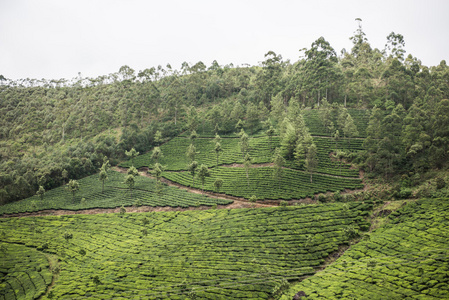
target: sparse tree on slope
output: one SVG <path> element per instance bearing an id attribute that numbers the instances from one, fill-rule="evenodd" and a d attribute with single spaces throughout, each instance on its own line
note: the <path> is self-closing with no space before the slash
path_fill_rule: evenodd
<path id="1" fill-rule="evenodd" d="M 70 180 L 68 184 L 67 183 L 67 188 L 72 194 L 72 201 L 74 204 L 75 200 L 75 197 L 76 193 L 79 189 L 79 185 L 78 181 L 74 180 Z"/>
<path id="2" fill-rule="evenodd" d="M 202 185 L 202 191 L 204 194 L 204 185 L 206 177 L 208 177 L 210 176 L 210 172 L 206 165 L 202 164 L 199 169 L 198 172 L 198 177 L 200 178 Z"/>
<path id="3" fill-rule="evenodd" d="M 310 182 L 312 183 L 313 178 L 312 177 L 314 172 L 318 166 L 318 162 L 317 151 L 316 145 L 313 143 L 309 148 L 307 152 L 306 157 L 305 166 L 307 170 L 310 174 Z"/>

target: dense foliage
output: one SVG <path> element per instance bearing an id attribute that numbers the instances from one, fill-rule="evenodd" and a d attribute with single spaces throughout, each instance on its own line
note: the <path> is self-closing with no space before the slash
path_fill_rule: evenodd
<path id="1" fill-rule="evenodd" d="M 137 71 L 127 66 L 122 66 L 118 72 L 96 78 L 75 78 L 71 80 L 40 80 L 28 79 L 13 81 L 2 75 L 0 83 L 0 159 L 0 202 L 5 203 L 32 195 L 42 186 L 47 190 L 60 185 L 65 181 L 62 171 L 67 170 L 69 179 L 76 179 L 97 172 L 105 155 L 114 163 L 123 158 L 124 151 L 133 148 L 142 153 L 188 129 L 212 136 L 217 132 L 223 136 L 235 136 L 236 129 L 244 128 L 249 134 L 260 133 L 272 127 L 290 147 L 280 149 L 287 160 L 293 160 L 295 148 L 301 146 L 307 156 L 307 133 L 302 130 L 302 121 L 298 114 L 301 108 L 316 108 L 303 111 L 304 119 L 316 118 L 322 123 L 309 128 L 310 134 L 334 137 L 366 137 L 365 152 L 355 159 L 365 170 L 387 178 L 399 174 L 409 176 L 409 185 L 420 182 L 422 175 L 431 168 L 447 167 L 449 144 L 449 69 L 444 60 L 437 66 L 424 66 L 419 59 L 411 55 L 405 56 L 405 43 L 402 35 L 391 33 L 383 50 L 371 47 L 360 23 L 351 39 L 353 47 L 339 55 L 323 37 L 317 38 L 296 62 L 285 61 L 280 54 L 269 51 L 259 66 L 222 66 L 215 61 L 208 67 L 202 62 L 192 64 L 184 63 L 179 71 L 169 65 Z M 346 108 L 373 109 L 362 114 L 371 120 L 363 126 L 354 126 L 359 115 Z"/>

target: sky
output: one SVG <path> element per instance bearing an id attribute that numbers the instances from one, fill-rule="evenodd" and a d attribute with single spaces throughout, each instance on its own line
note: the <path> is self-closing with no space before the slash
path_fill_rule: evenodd
<path id="1" fill-rule="evenodd" d="M 214 59 L 221 65 L 229 64 L 240 65 L 244 64 L 257 65 L 264 60 L 264 54 L 270 51 L 281 54 L 284 60 L 298 61 L 301 48 L 309 48 L 313 41 L 323 36 L 339 54 L 343 48 L 350 50 L 353 45 L 349 39 L 357 28 L 356 18 L 362 19 L 362 27 L 372 48 L 384 49 L 387 35 L 393 31 L 404 35 L 406 55 L 411 54 L 421 60 L 424 65 L 431 66 L 439 64 L 441 60 L 449 61 L 449 0 L 363 0 L 294 1 L 290 0 L 163 0 L 0 0 L 0 75 L 13 80 L 24 78 L 46 79 L 75 78 L 80 72 L 83 77 L 95 77 L 117 72 L 121 66 L 127 65 L 137 71 L 169 63 L 175 69 L 180 69 L 183 61 L 193 64 L 201 61 L 209 67 Z"/>

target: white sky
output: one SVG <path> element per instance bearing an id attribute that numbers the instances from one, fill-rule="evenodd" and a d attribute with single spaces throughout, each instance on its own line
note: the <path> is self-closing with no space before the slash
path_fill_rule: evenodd
<path id="1" fill-rule="evenodd" d="M 406 51 L 419 59 L 427 66 L 436 65 L 443 59 L 449 62 L 449 0 L 377 0 L 373 1 L 361 0 L 296 1 L 290 0 L 157 0 L 0 0 L 0 73 L 9 79 L 30 78 L 45 79 L 74 78 L 80 71 L 83 76 L 95 77 L 115 72 L 124 64 L 138 71 L 154 66 L 170 64 L 178 70 L 184 60 L 192 64 L 202 60 L 208 67 L 214 59 L 221 65 L 230 63 L 255 65 L 264 60 L 264 53 L 272 50 L 293 62 L 298 60 L 300 48 L 310 48 L 312 42 L 323 35 L 339 54 L 342 48 L 350 49 L 352 45 L 350 39 L 357 27 L 356 18 L 361 18 L 363 29 L 372 47 L 383 49 L 388 35 L 392 31 L 404 35 Z"/>

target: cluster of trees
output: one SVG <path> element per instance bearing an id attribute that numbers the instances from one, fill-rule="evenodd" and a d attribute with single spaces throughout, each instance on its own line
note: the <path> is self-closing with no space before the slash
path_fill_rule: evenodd
<path id="1" fill-rule="evenodd" d="M 302 56 L 295 62 L 284 60 L 280 54 L 269 50 L 259 66 L 245 66 L 221 65 L 215 60 L 208 68 L 202 61 L 194 64 L 183 63 L 180 70 L 160 66 L 138 71 L 126 66 L 121 67 L 118 72 L 95 78 L 78 77 L 71 80 L 40 80 L 28 79 L 12 81 L 0 75 L 0 200 L 0 204 L 33 195 L 39 188 L 49 189 L 64 183 L 62 173 L 64 169 L 75 179 L 95 172 L 101 167 L 103 157 L 108 156 L 112 163 L 123 158 L 123 152 L 133 147 L 141 153 L 157 145 L 155 135 L 158 130 L 163 138 L 170 138 L 187 129 L 198 130 L 207 123 L 219 134 L 231 133 L 238 127 L 252 133 L 263 128 L 267 131 L 271 128 L 281 134 L 284 142 L 292 137 L 292 125 L 296 142 L 281 147 L 284 158 L 306 157 L 311 144 L 304 135 L 299 133 L 302 129 L 293 115 L 297 107 L 313 107 L 323 109 L 323 120 L 330 104 L 344 107 L 377 108 L 379 126 L 390 126 L 396 118 L 401 124 L 400 133 L 396 134 L 371 126 L 370 139 L 384 141 L 376 148 L 369 146 L 363 161 L 369 169 L 379 173 L 387 167 L 387 175 L 406 168 L 422 173 L 427 167 L 440 166 L 447 161 L 446 106 L 444 99 L 449 99 L 449 68 L 444 60 L 437 66 L 427 67 L 410 54 L 406 56 L 404 36 L 393 32 L 387 37 L 384 49 L 372 48 L 358 18 L 358 26 L 351 39 L 353 46 L 348 52 L 344 48 L 339 55 L 325 38 L 320 37 L 308 47 L 301 50 Z M 327 122 L 325 126 L 332 135 L 349 137 L 355 133 L 350 120 L 345 120 L 347 127 Z M 399 126 L 390 129 L 398 131 Z"/>

